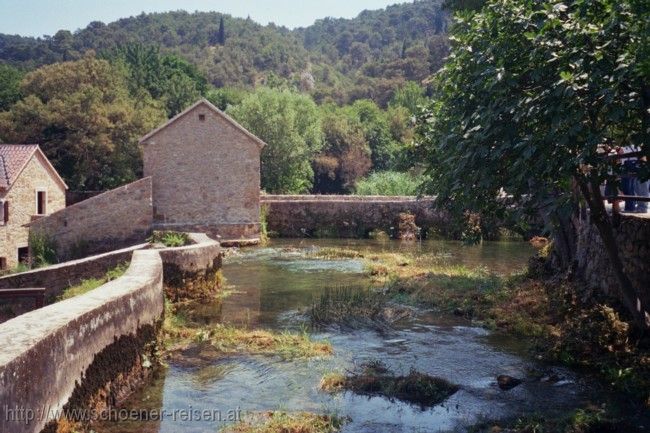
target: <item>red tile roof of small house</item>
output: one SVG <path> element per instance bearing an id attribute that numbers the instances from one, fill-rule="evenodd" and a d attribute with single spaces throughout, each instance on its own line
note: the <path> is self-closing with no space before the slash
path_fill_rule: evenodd
<path id="1" fill-rule="evenodd" d="M 51 173 L 56 180 L 58 180 L 67 190 L 67 186 L 63 180 L 58 174 L 47 158 L 43 153 L 38 145 L 34 144 L 0 144 L 0 190 L 8 190 L 18 178 L 25 167 L 35 153 L 40 154 L 45 163 L 46 167 Z"/>

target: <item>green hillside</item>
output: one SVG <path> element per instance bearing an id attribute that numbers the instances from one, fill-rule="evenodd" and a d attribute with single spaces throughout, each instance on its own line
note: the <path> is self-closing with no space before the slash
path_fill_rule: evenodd
<path id="1" fill-rule="evenodd" d="M 361 12 L 355 19 L 321 19 L 309 27 L 292 30 L 271 24 L 263 26 L 249 19 L 237 18 L 215 12 L 174 12 L 143 14 L 109 23 L 92 22 L 86 28 L 73 32 L 61 30 L 51 37 L 33 38 L 0 34 L 0 62 L 30 70 L 46 64 L 78 59 L 92 49 L 100 56 L 132 43 L 159 47 L 163 53 L 177 54 L 196 66 L 214 86 L 252 87 L 256 85 L 281 82 L 312 94 L 317 102 L 330 100 L 341 104 L 362 98 L 370 98 L 384 106 L 396 88 L 406 80 L 421 81 L 439 68 L 447 51 L 446 32 L 448 20 L 439 0 L 425 0 L 406 4 L 394 5 L 382 10 Z"/>

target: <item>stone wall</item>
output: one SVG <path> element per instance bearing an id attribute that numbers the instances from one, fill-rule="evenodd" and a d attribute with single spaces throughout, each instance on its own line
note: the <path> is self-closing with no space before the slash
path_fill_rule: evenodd
<path id="1" fill-rule="evenodd" d="M 105 348 L 112 346 L 118 348 L 124 346 L 124 336 L 138 341 L 141 329 L 155 327 L 163 314 L 163 270 L 160 255 L 154 250 L 134 251 L 130 267 L 124 276 L 86 294 L 27 313 L 0 325 L 0 340 L 3 348 L 0 352 L 0 431 L 15 433 L 33 433 L 41 431 L 51 419 L 52 412 L 62 409 L 74 395 L 78 396 L 86 383 L 92 382 L 91 369 L 96 360 L 106 358 Z M 27 423 L 23 419 L 15 420 L 16 416 L 20 417 L 20 409 L 31 410 L 35 419 Z M 120 353 L 114 353 L 112 359 L 120 359 Z M 51 412 L 45 414 L 38 412 L 44 408 Z"/>
<path id="2" fill-rule="evenodd" d="M 218 272 L 221 268 L 222 262 L 222 254 L 220 244 L 202 233 L 188 233 L 193 244 L 181 247 L 158 250 L 163 260 L 164 274 L 164 286 L 167 297 L 173 302 L 185 299 L 208 299 L 213 298 L 221 288 L 221 281 Z"/>
<path id="3" fill-rule="evenodd" d="M 46 300 L 51 300 L 61 294 L 64 289 L 77 284 L 86 279 L 103 277 L 107 271 L 122 263 L 129 262 L 134 251 L 148 246 L 148 244 L 142 244 L 135 246 L 77 260 L 62 263 L 21 273 L 0 277 L 0 289 L 19 288 L 46 288 Z"/>
<path id="4" fill-rule="evenodd" d="M 48 163 L 43 158 L 40 151 L 36 151 L 27 164 L 21 174 L 6 195 L 0 198 L 9 202 L 9 220 L 7 225 L 0 223 L 0 257 L 6 258 L 7 268 L 14 268 L 18 263 L 18 248 L 28 247 L 28 236 L 29 230 L 26 225 L 30 223 L 34 218 L 38 218 L 36 206 L 36 190 L 46 191 L 47 202 L 46 207 L 46 213 L 52 213 L 65 207 L 65 188 L 61 183 L 54 179 L 46 167 Z"/>
<path id="5" fill-rule="evenodd" d="M 145 178 L 101 194 L 66 208 L 34 222 L 30 225 L 30 231 L 37 233 L 45 233 L 55 239 L 60 261 L 76 257 L 82 257 L 90 254 L 108 251 L 142 242 L 150 233 L 153 221 L 152 188 L 152 178 Z"/>
<path id="6" fill-rule="evenodd" d="M 622 215 L 619 226 L 615 228 L 615 234 L 626 274 L 631 280 L 637 292 L 639 302 L 648 315 L 650 308 L 650 216 Z M 613 297 L 619 297 L 619 286 L 608 257 L 596 227 L 585 220 L 581 224 L 579 229 L 577 255 L 579 272 L 586 277 L 589 286 Z"/>
<path id="7" fill-rule="evenodd" d="M 261 201 L 266 213 L 268 229 L 282 237 L 342 237 L 346 238 L 365 237 L 372 230 L 379 229 L 388 233 L 395 227 L 398 216 L 403 212 L 409 212 L 415 215 L 415 224 L 424 231 L 432 227 L 444 235 L 449 222 L 444 213 L 433 209 L 434 199 L 429 197 L 419 199 L 411 197 L 363 196 L 314 195 L 289 196 L 285 195 L 262 195 Z"/>

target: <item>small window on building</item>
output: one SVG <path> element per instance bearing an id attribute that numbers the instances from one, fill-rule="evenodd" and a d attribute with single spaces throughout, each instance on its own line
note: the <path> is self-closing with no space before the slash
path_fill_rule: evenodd
<path id="1" fill-rule="evenodd" d="M 47 200 L 46 191 L 37 191 L 37 215 L 45 215 L 46 213 L 46 204 Z"/>
<path id="2" fill-rule="evenodd" d="M 8 223 L 9 217 L 9 202 L 7 201 L 0 201 L 0 225 L 4 225 Z"/>
<path id="3" fill-rule="evenodd" d="M 8 269 L 7 268 L 7 261 L 6 257 L 0 257 L 0 271 Z"/>
<path id="4" fill-rule="evenodd" d="M 205 114 L 199 114 L 199 116 L 198 116 L 200 121 L 205 121 Z"/>
<path id="5" fill-rule="evenodd" d="M 29 262 L 29 247 L 20 247 L 22 248 L 18 248 L 17 255 L 18 253 L 18 259 L 19 263 L 28 264 Z"/>

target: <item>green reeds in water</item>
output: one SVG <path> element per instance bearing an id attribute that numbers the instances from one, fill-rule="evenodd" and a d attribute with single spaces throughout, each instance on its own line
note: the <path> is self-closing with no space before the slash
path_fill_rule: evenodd
<path id="1" fill-rule="evenodd" d="M 349 326 L 375 324 L 386 324 L 394 322 L 402 318 L 410 316 L 411 310 L 405 307 L 393 304 L 383 290 L 357 286 L 341 286 L 326 289 L 312 305 L 308 313 L 312 326 L 336 324 Z"/>

